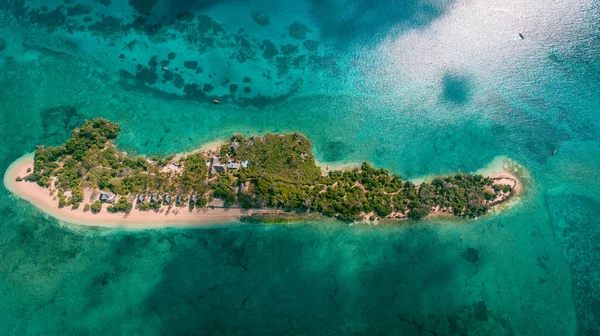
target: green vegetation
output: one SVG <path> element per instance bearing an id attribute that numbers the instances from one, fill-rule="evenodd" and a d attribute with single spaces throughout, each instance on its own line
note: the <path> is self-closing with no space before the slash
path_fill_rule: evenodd
<path id="1" fill-rule="evenodd" d="M 102 209 L 102 202 L 99 200 L 97 200 L 92 203 L 90 208 L 92 213 L 96 214 L 100 212 Z"/>
<path id="2" fill-rule="evenodd" d="M 132 202 L 128 202 L 126 197 L 122 197 L 115 203 L 117 204 L 108 206 L 107 211 L 110 212 L 114 213 L 119 212 L 128 213 L 132 210 L 133 206 Z"/>
<path id="3" fill-rule="evenodd" d="M 162 207 L 189 207 L 198 209 L 213 205 L 212 199 L 221 199 L 224 207 L 239 206 L 246 208 L 277 208 L 302 212 L 315 212 L 345 220 L 360 220 L 365 218 L 404 217 L 420 219 L 437 210 L 463 217 L 476 217 L 485 214 L 494 203 L 506 199 L 513 189 L 509 186 L 495 184 L 493 179 L 479 175 L 461 174 L 436 178 L 430 182 L 417 186 L 384 169 L 379 169 L 365 163 L 355 169 L 344 171 L 331 171 L 324 175 L 315 163 L 310 140 L 299 134 L 268 134 L 264 136 L 245 137 L 241 135 L 233 135 L 230 144 L 223 145 L 219 151 L 221 165 L 209 172 L 209 157 L 203 152 L 194 153 L 178 159 L 172 156 L 165 158 L 130 156 L 119 151 L 110 141 L 118 136 L 119 126 L 105 119 L 94 119 L 73 132 L 71 137 L 64 145 L 56 147 L 38 147 L 35 152 L 34 170 L 24 179 L 37 182 L 40 186 L 57 189 L 59 207 L 70 206 L 76 209 L 84 200 L 84 188 L 114 193 L 119 200 L 106 211 L 128 213 L 134 206 L 132 200 L 143 194 L 144 200 L 135 204 L 136 209 L 157 211 Z M 102 204 L 98 199 L 84 206 L 84 211 L 100 212 Z M 247 165 L 229 170 L 223 165 L 229 162 Z"/>

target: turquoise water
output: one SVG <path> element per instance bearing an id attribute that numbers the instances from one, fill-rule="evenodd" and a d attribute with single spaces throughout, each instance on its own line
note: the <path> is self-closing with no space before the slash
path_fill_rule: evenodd
<path id="1" fill-rule="evenodd" d="M 0 156 L 2 169 L 39 144 L 58 145 L 86 118 L 105 117 L 121 123 L 123 131 L 117 143 L 129 153 L 168 154 L 183 151 L 230 134 L 298 131 L 310 137 L 319 161 L 370 161 L 408 178 L 482 168 L 497 156 L 507 155 L 528 169 L 527 192 L 516 206 L 476 221 L 410 223 L 382 228 L 318 222 L 293 225 L 235 225 L 225 228 L 193 230 L 170 229 L 130 232 L 78 227 L 59 223 L 0 188 L 0 334 L 141 334 L 212 334 L 551 335 L 600 335 L 600 140 L 600 6 L 592 1 L 423 1 L 275 1 L 133 1 L 137 10 L 124 1 L 3 1 L 0 24 Z"/>

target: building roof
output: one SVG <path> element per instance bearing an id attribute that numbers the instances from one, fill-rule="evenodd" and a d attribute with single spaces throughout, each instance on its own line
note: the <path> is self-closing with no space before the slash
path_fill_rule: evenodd
<path id="1" fill-rule="evenodd" d="M 249 161 L 247 160 L 245 160 L 241 162 L 242 169 L 243 168 L 247 168 L 249 163 Z"/>
<path id="2" fill-rule="evenodd" d="M 230 163 L 228 163 L 227 166 L 228 168 L 233 169 L 237 169 L 239 168 L 239 164 L 234 162 Z"/>
<path id="3" fill-rule="evenodd" d="M 227 167 L 219 162 L 219 158 L 217 157 L 212 157 L 211 160 L 210 173 L 213 174 L 220 173 L 218 172 L 223 172 L 227 170 Z"/>
<path id="4" fill-rule="evenodd" d="M 107 202 L 112 202 L 115 200 L 115 196 L 113 193 L 107 192 L 101 192 L 99 197 L 100 201 Z"/>
<path id="5" fill-rule="evenodd" d="M 238 149 L 239 147 L 239 143 L 235 141 L 231 143 L 231 147 L 234 151 Z"/>

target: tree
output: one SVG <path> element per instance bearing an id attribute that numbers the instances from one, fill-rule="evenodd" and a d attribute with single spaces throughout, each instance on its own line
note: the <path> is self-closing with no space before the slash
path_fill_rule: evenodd
<path id="1" fill-rule="evenodd" d="M 430 213 L 431 209 L 431 207 L 425 204 L 421 203 L 417 201 L 418 202 L 411 202 L 410 205 L 410 210 L 408 214 L 408 217 L 415 219 L 420 219 L 425 217 Z"/>
<path id="2" fill-rule="evenodd" d="M 90 208 L 92 212 L 92 213 L 96 214 L 100 212 L 102 209 L 102 202 L 99 200 L 95 200 L 97 201 L 93 202 Z"/>

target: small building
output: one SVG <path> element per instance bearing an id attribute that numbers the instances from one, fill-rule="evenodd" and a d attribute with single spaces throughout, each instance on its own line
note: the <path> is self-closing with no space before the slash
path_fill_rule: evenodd
<path id="1" fill-rule="evenodd" d="M 244 168 L 248 168 L 249 161 L 247 160 L 245 160 L 241 162 L 241 167 Z"/>
<path id="2" fill-rule="evenodd" d="M 137 197 L 136 201 L 138 204 L 146 202 L 145 201 L 146 196 L 142 194 L 138 194 Z"/>
<path id="3" fill-rule="evenodd" d="M 231 148 L 234 152 L 235 151 L 239 148 L 239 143 L 235 141 L 231 143 Z"/>
<path id="4" fill-rule="evenodd" d="M 167 204 L 167 205 L 171 203 L 171 199 L 172 199 L 170 195 L 166 194 L 164 195 L 163 196 L 163 203 Z"/>
<path id="5" fill-rule="evenodd" d="M 239 168 L 239 164 L 234 162 L 231 162 L 227 164 L 227 168 L 230 169 L 237 170 Z"/>
<path id="6" fill-rule="evenodd" d="M 150 198 L 150 202 L 156 203 L 159 202 L 159 198 L 157 194 L 152 194 Z"/>
<path id="7" fill-rule="evenodd" d="M 218 157 L 213 157 L 211 158 L 210 167 L 210 173 L 212 174 L 216 174 L 220 172 L 224 172 L 227 170 L 227 166 L 220 163 Z"/>
<path id="8" fill-rule="evenodd" d="M 176 201 L 176 205 L 178 205 L 178 206 L 182 204 L 183 204 L 183 197 L 181 196 L 177 196 Z"/>
<path id="9" fill-rule="evenodd" d="M 198 196 L 196 195 L 191 195 L 189 203 L 191 204 L 195 204 L 198 200 Z"/>
<path id="10" fill-rule="evenodd" d="M 218 198 L 214 198 L 210 203 L 211 208 L 212 207 L 223 208 L 225 203 L 224 201 Z"/>
<path id="11" fill-rule="evenodd" d="M 99 198 L 100 201 L 106 203 L 114 203 L 116 198 L 116 197 L 113 193 L 107 192 L 101 192 Z"/>

